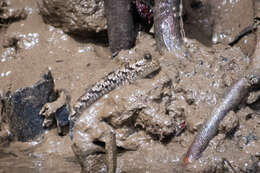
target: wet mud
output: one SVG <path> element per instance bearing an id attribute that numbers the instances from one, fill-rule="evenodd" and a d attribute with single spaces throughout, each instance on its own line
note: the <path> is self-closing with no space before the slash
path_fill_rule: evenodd
<path id="1" fill-rule="evenodd" d="M 94 41 L 78 39 L 66 33 L 70 28 L 62 23 L 63 19 L 57 20 L 59 25 L 52 26 L 47 9 L 39 6 L 41 1 L 48 5 L 48 0 L 42 0 L 37 3 L 33 0 L 7 0 L 4 4 L 0 3 L 0 23 L 5 25 L 0 27 L 0 65 L 0 135 L 10 135 L 5 130 L 10 122 L 3 120 L 3 98 L 7 92 L 15 93 L 18 89 L 32 86 L 46 69 L 50 70 L 54 79 L 55 90 L 59 91 L 66 90 L 66 95 L 70 95 L 70 105 L 74 105 L 87 88 L 99 81 L 106 75 L 133 60 L 137 60 L 148 52 L 160 62 L 160 70 L 145 77 L 121 86 L 103 96 L 89 107 L 82 112 L 74 127 L 72 141 L 67 131 L 62 137 L 58 133 L 53 115 L 46 113 L 47 123 L 48 118 L 53 125 L 42 133 L 38 138 L 24 142 L 13 140 L 9 144 L 0 137 L 0 172 L 8 172 L 12 173 L 21 172 L 80 172 L 82 169 L 89 172 L 114 172 L 117 166 L 116 172 L 137 173 L 149 172 L 153 173 L 162 172 L 259 172 L 260 164 L 260 133 L 259 90 L 250 93 L 248 98 L 234 110 L 230 111 L 221 123 L 217 131 L 217 135 L 211 140 L 199 159 L 187 165 L 182 162 L 190 145 L 203 123 L 226 95 L 237 81 L 248 73 L 252 68 L 259 68 L 260 47 L 259 38 L 259 29 L 245 35 L 233 46 L 228 45 L 242 30 L 252 24 L 254 17 L 259 17 L 259 1 L 221 0 L 215 1 L 201 0 L 184 1 L 182 14 L 184 25 L 185 37 L 182 43 L 187 47 L 190 56 L 184 57 L 166 53 L 162 56 L 157 50 L 155 38 L 150 33 L 138 32 L 135 45 L 132 49 L 120 51 L 114 59 L 107 44 L 99 40 Z M 100 17 L 100 12 L 103 4 L 98 1 L 91 1 L 92 6 L 88 7 L 91 12 L 92 7 L 97 9 L 95 14 Z M 105 20 L 101 20 L 89 33 L 107 29 Z M 56 106 L 67 104 L 66 96 L 61 92 Z M 90 21 L 86 21 L 84 32 L 89 32 L 87 28 Z M 3 18 L 2 12 L 7 15 L 7 19 Z M 11 14 L 7 11 L 18 11 Z"/>

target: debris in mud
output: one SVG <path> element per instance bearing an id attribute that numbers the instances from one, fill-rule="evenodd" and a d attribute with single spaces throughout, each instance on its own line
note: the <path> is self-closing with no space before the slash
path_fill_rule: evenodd
<path id="1" fill-rule="evenodd" d="M 214 173 L 212 172 L 217 173 L 227 173 L 228 171 L 225 167 L 225 165 L 223 161 L 221 160 L 217 160 L 216 162 L 208 166 L 203 172 L 206 173 Z"/>
<path id="2" fill-rule="evenodd" d="M 257 155 L 253 156 L 253 154 L 250 158 L 250 159 L 244 166 L 244 167 L 240 170 L 246 173 L 256 173 L 260 172 L 260 155 Z"/>
<path id="3" fill-rule="evenodd" d="M 249 34 L 256 30 L 257 28 L 260 24 L 260 19 L 256 18 L 255 19 L 254 23 L 243 29 L 234 39 L 234 40 L 229 43 L 230 46 L 234 46 L 240 39 L 248 34 Z"/>
<path id="4" fill-rule="evenodd" d="M 20 57 L 18 53 L 20 53 L 20 50 L 32 49 L 34 47 L 39 43 L 39 35 L 38 33 L 34 33 L 22 34 L 14 33 L 16 34 L 8 35 L 8 34 L 4 36 L 3 41 L 2 48 L 3 46 L 3 52 L 1 56 L 1 62 L 6 62 L 12 59 L 14 59 L 18 57 Z"/>
<path id="5" fill-rule="evenodd" d="M 107 173 L 116 173 L 117 163 L 117 150 L 116 141 L 116 137 L 114 132 L 108 132 L 106 136 L 107 137 L 105 145 L 106 153 L 106 159 L 107 171 L 108 169 Z"/>
<path id="6" fill-rule="evenodd" d="M 5 39 L 3 41 L 3 46 L 2 44 L 3 48 L 8 48 L 12 47 L 15 48 L 16 52 L 19 48 L 18 43 L 20 39 L 18 36 L 15 36 L 11 37 L 5 37 Z"/>
<path id="7" fill-rule="evenodd" d="M 27 15 L 27 13 L 25 9 L 18 9 L 10 8 L 8 3 L 4 0 L 0 1 L 0 27 L 8 26 L 10 24 L 17 21 L 26 19 Z"/>
<path id="8" fill-rule="evenodd" d="M 222 122 L 221 122 L 218 130 L 220 131 L 218 132 L 225 134 L 227 138 L 228 137 L 231 138 L 233 134 L 234 134 L 236 129 L 238 128 L 239 124 L 239 118 L 236 116 L 234 111 L 230 111 L 226 117 L 225 116 Z"/>
<path id="9" fill-rule="evenodd" d="M 8 125 L 5 119 L 4 119 L 6 106 L 5 103 L 6 105 L 5 99 L 6 101 L 6 96 L 7 94 L 3 92 L 5 91 L 0 90 L 0 146 L 7 146 L 11 140 L 10 134 L 9 130 Z"/>
<path id="10" fill-rule="evenodd" d="M 248 135 L 247 136 L 243 136 L 239 142 L 238 144 L 240 148 L 244 148 L 245 145 L 247 145 L 253 141 L 258 141 L 259 139 L 259 138 L 254 131 L 250 131 Z"/>
<path id="11" fill-rule="evenodd" d="M 260 91 L 258 90 L 256 91 L 254 91 L 250 92 L 249 96 L 247 98 L 246 103 L 250 106 L 252 106 L 255 107 L 252 105 L 257 104 L 258 99 L 259 101 L 260 95 Z"/>
<path id="12" fill-rule="evenodd" d="M 77 160 L 81 166 L 81 172 L 84 173 L 102 173 L 106 172 L 107 169 L 105 164 L 106 162 L 105 156 L 106 155 L 98 153 L 100 154 L 85 155 L 85 154 L 81 152 L 81 150 L 74 145 L 72 145 L 73 152 L 76 153 L 77 153 L 76 156 Z"/>
<path id="13" fill-rule="evenodd" d="M 49 102 L 43 105 L 42 109 L 40 110 L 39 115 L 44 116 L 44 120 L 42 125 L 44 128 L 48 128 L 52 126 L 50 125 L 53 125 L 54 121 L 56 121 L 58 132 L 59 135 L 65 135 L 66 131 L 66 129 L 64 128 L 68 127 L 69 123 L 70 107 L 70 97 L 69 97 L 67 92 L 66 91 L 61 89 L 56 91 L 57 93 L 56 100 L 52 102 Z"/>

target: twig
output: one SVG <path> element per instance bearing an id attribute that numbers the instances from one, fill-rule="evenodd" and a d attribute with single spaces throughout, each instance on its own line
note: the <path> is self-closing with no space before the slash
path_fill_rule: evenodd
<path id="1" fill-rule="evenodd" d="M 226 158 L 221 159 L 223 160 L 223 162 L 231 173 L 238 173 L 236 171 L 231 164 Z"/>
<path id="2" fill-rule="evenodd" d="M 255 18 L 255 19 L 254 23 L 249 26 L 245 28 L 235 37 L 233 41 L 229 43 L 230 46 L 234 46 L 242 37 L 252 32 L 257 29 L 257 28 L 260 24 L 260 22 L 259 18 Z"/>
<path id="3" fill-rule="evenodd" d="M 116 138 L 115 133 L 111 131 L 112 132 L 108 132 L 107 136 L 106 145 L 105 143 L 106 157 L 106 161 L 108 173 L 116 173 L 117 163 L 117 153 Z"/>

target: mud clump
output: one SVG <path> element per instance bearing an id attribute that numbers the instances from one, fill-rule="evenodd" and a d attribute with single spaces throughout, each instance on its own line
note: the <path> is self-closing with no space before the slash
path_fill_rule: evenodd
<path id="1" fill-rule="evenodd" d="M 52 25 L 56 27 L 62 28 L 65 32 L 77 35 L 86 36 L 91 36 L 91 34 L 99 33 L 103 31 L 107 28 L 107 22 L 105 16 L 104 8 L 104 4 L 103 0 L 75 0 L 40 0 L 38 3 L 39 9 L 44 21 L 45 22 Z"/>
<path id="2" fill-rule="evenodd" d="M 105 152 L 101 144 L 106 142 L 106 136 L 107 132 L 114 130 L 116 134 L 117 146 L 125 150 L 137 150 L 139 146 L 143 144 L 144 141 L 153 139 L 151 138 L 162 140 L 168 137 L 173 137 L 178 128 L 178 123 L 184 121 L 185 116 L 176 118 L 175 114 L 169 113 L 168 109 L 171 103 L 172 94 L 171 81 L 165 73 L 161 72 L 152 79 L 145 79 L 136 82 L 136 85 L 131 85 L 120 87 L 120 89 L 112 92 L 98 101 L 83 113 L 79 119 L 75 124 L 73 131 L 73 149 L 77 157 L 83 159 L 81 163 L 86 162 L 87 157 L 92 154 L 103 152 Z M 183 120 L 177 121 L 178 118 Z"/>
<path id="3" fill-rule="evenodd" d="M 1 0 L 0 3 L 0 28 L 4 26 L 7 26 L 12 23 L 17 21 L 26 19 L 27 15 L 27 11 L 24 9 L 17 9 L 10 7 L 10 5 L 7 1 L 3 0 Z"/>
<path id="4" fill-rule="evenodd" d="M 106 13 L 108 25 L 108 30 L 109 46 L 113 54 L 115 53 L 117 54 L 120 50 L 124 49 L 128 49 L 132 47 L 133 47 L 135 40 L 136 35 L 134 25 L 134 21 L 133 17 L 131 13 L 132 10 L 129 9 L 131 5 L 131 0 L 121 0 L 123 1 L 118 0 L 112 1 L 114 0 L 109 0 L 105 2 Z"/>
<path id="5" fill-rule="evenodd" d="M 231 112 L 229 112 L 227 116 L 224 118 L 219 127 L 220 134 L 221 133 L 223 133 L 230 137 L 234 134 L 236 129 L 238 128 L 239 124 L 239 120 L 238 118 L 232 110 Z"/>

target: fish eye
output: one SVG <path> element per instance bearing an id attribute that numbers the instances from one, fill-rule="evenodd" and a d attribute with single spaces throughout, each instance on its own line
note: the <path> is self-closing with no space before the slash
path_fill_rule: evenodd
<path id="1" fill-rule="evenodd" d="M 146 53 L 145 52 L 144 57 L 146 60 L 151 60 L 152 59 L 152 55 L 150 53 Z"/>

